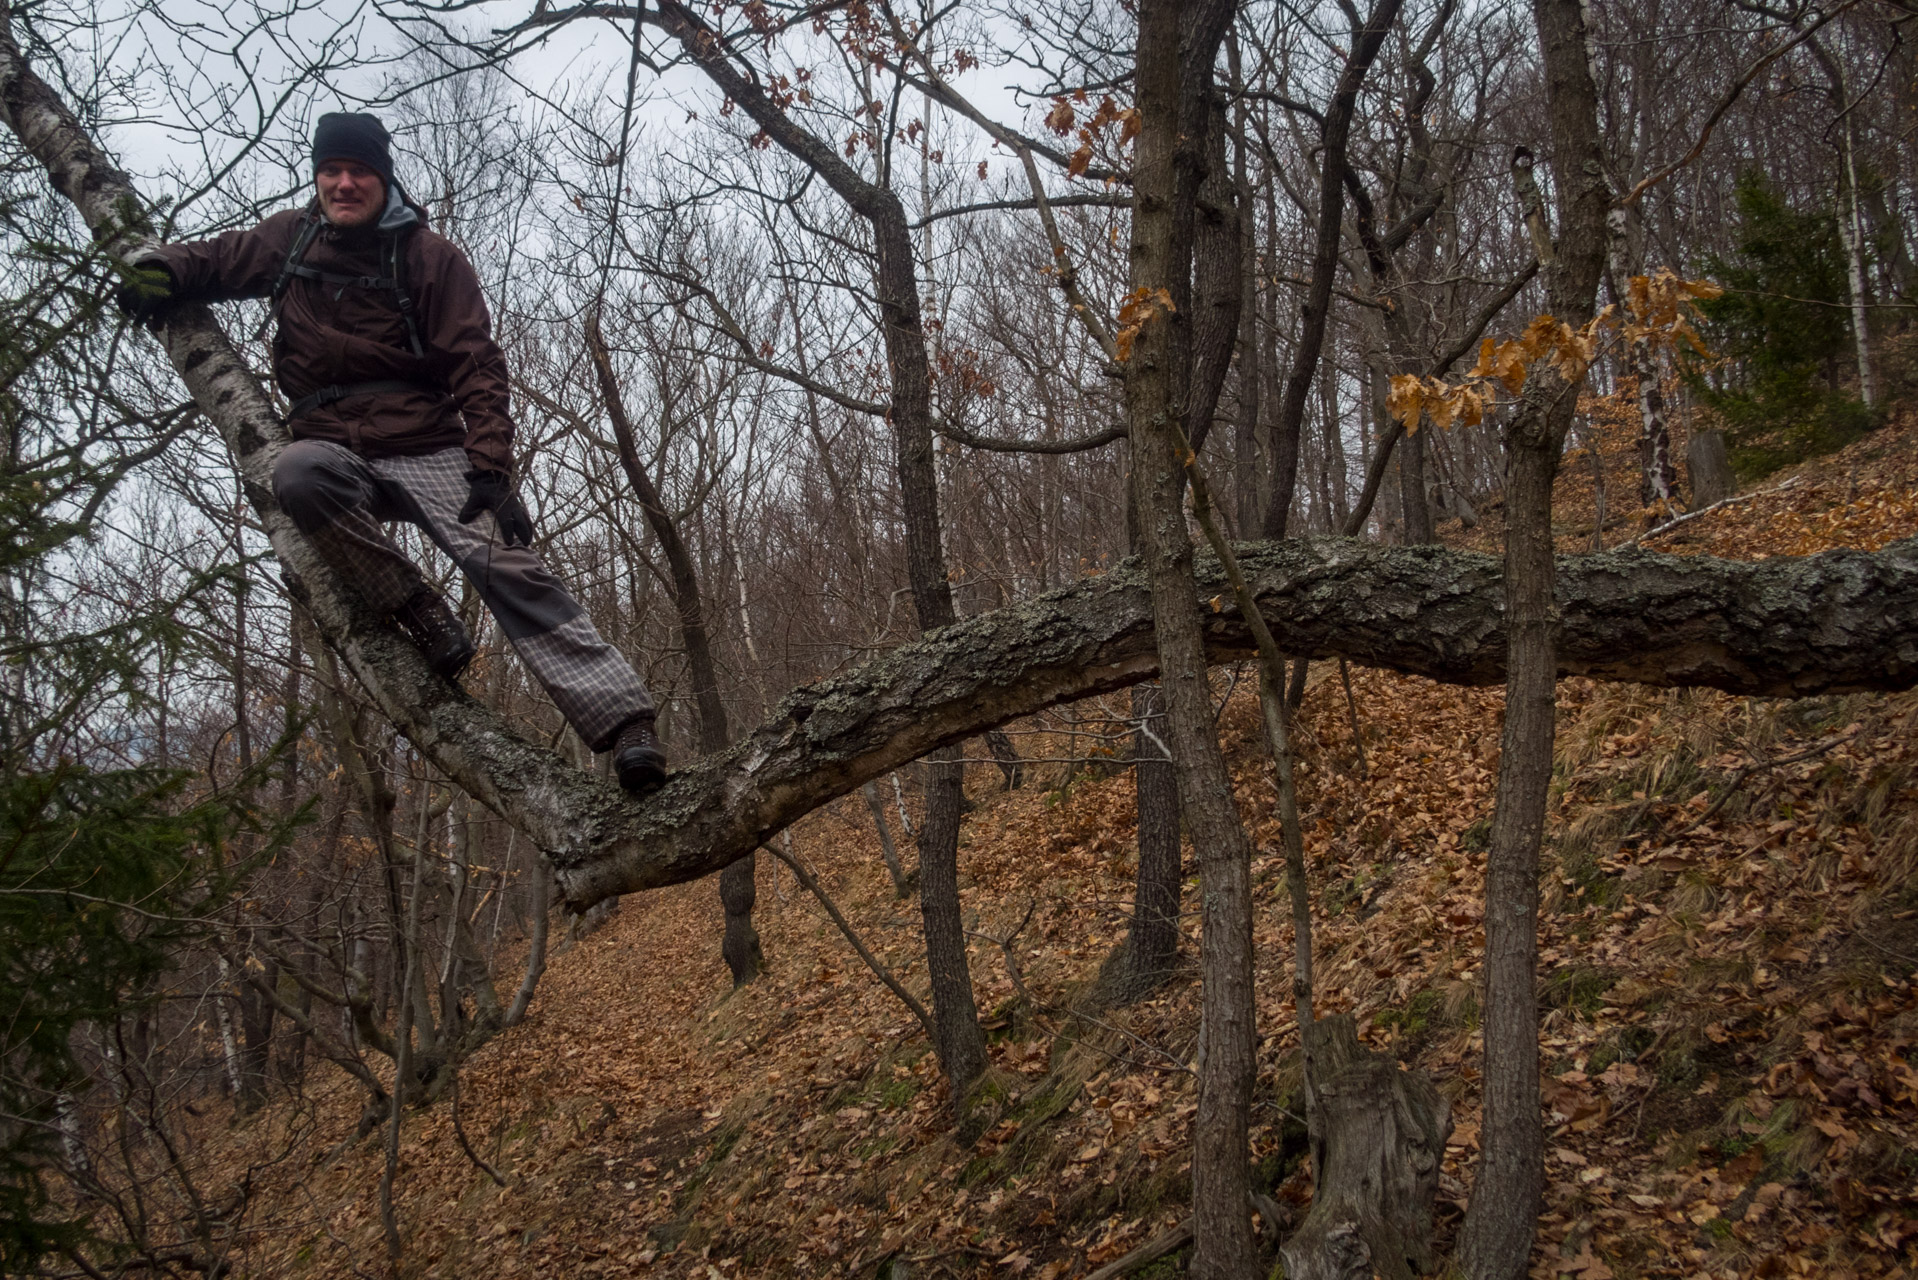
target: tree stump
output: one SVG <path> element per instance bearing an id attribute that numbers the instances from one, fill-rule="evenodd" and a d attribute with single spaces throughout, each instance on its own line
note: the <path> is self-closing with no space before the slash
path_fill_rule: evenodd
<path id="1" fill-rule="evenodd" d="M 1305 1028 L 1306 1076 L 1313 1101 L 1311 1147 L 1316 1190 L 1307 1218 L 1280 1250 L 1288 1280 L 1369 1280 L 1375 1273 L 1387 1280 L 1407 1280 L 1435 1269 L 1438 1259 L 1432 1246 L 1433 1214 L 1444 1147 L 1452 1128 L 1449 1108 L 1426 1075 L 1401 1069 L 1396 1061 L 1361 1048 L 1350 1014 L 1318 1020 Z"/>
<path id="2" fill-rule="evenodd" d="M 1687 450 L 1687 462 L 1692 491 L 1692 509 L 1697 510 L 1736 495 L 1737 483 L 1732 470 L 1723 432 L 1697 429 L 1691 435 Z"/>

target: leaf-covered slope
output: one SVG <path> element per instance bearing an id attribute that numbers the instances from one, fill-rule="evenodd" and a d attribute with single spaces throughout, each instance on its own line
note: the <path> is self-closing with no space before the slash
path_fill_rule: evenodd
<path id="1" fill-rule="evenodd" d="M 410 1119 L 400 1193 L 410 1275 L 870 1276 L 887 1256 L 909 1259 L 912 1275 L 1084 1275 L 1182 1220 L 1197 1004 L 1193 974 L 1180 972 L 1153 1001 L 1090 1021 L 1073 1015 L 1099 962 L 1122 934 L 1134 837 L 1129 775 L 1048 762 L 1024 791 L 998 793 L 996 770 L 977 769 L 962 858 L 975 980 L 990 1023 L 997 1113 L 971 1142 L 955 1139 L 933 1059 L 911 1018 L 870 976 L 789 875 L 761 859 L 758 920 L 774 972 L 729 1000 L 711 885 L 685 885 L 627 898 L 613 921 L 557 958 L 529 1021 L 487 1047 L 464 1076 L 459 1113 L 468 1138 L 513 1184 L 500 1191 L 462 1155 L 447 1105 Z M 1550 1193 L 1534 1267 L 1537 1275 L 1891 1275 L 1918 1242 L 1915 970 L 1918 961 L 1918 695 L 1853 694 L 1787 702 L 1599 684 L 1565 680 L 1541 942 Z M 1455 1108 L 1440 1222 L 1454 1227 L 1475 1156 L 1482 845 L 1496 768 L 1499 693 L 1354 668 L 1353 706 L 1366 748 L 1362 773 L 1337 670 L 1314 682 L 1302 721 L 1303 787 L 1325 1009 L 1355 1009 L 1367 1040 L 1433 1073 Z M 1262 1076 L 1253 1132 L 1262 1181 L 1293 1212 L 1310 1195 L 1299 1157 L 1286 921 L 1269 769 L 1259 756 L 1249 684 L 1224 670 L 1222 728 L 1255 836 Z M 1877 543 L 1918 532 L 1896 486 L 1918 463 L 1918 431 L 1872 436 L 1885 457 L 1809 470 L 1793 491 L 1702 519 L 1689 537 L 1718 554 Z M 309 1193 L 282 1192 L 299 1229 L 260 1238 L 261 1274 L 345 1275 L 377 1255 L 377 1151 L 365 1143 L 304 1174 Z M 865 807 L 842 802 L 797 827 L 792 842 L 895 971 L 919 986 L 916 904 L 894 902 Z M 1027 755 L 1080 759 L 1124 748 L 1089 702 L 1076 731 L 1015 738 Z M 350 1133 L 357 1103 L 315 1081 L 316 1156 Z"/>

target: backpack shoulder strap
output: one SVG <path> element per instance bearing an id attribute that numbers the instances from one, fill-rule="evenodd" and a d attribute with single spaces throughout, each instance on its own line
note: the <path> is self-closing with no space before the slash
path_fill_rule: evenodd
<path id="1" fill-rule="evenodd" d="M 298 274 L 304 258 L 321 226 L 321 219 L 309 211 L 302 215 L 295 234 L 270 295 L 271 306 L 276 310 L 283 299 L 292 279 Z"/>
<path id="2" fill-rule="evenodd" d="M 269 294 L 268 306 L 254 337 L 255 342 L 261 339 L 278 316 L 291 280 L 302 271 L 301 263 L 319 230 L 321 219 L 309 208 L 301 217 L 278 275 Z"/>
<path id="3" fill-rule="evenodd" d="M 276 318 L 293 279 L 300 278 L 343 287 L 393 288 L 414 356 L 423 358 L 424 352 L 416 306 L 405 280 L 405 236 L 410 227 L 402 227 L 382 233 L 382 275 L 378 277 L 353 277 L 320 271 L 304 265 L 304 258 L 322 227 L 322 220 L 309 210 L 301 219 L 269 298 L 269 307 L 256 337 L 263 335 L 268 324 Z"/>
<path id="4" fill-rule="evenodd" d="M 408 226 L 385 233 L 383 237 L 383 271 L 394 289 L 399 310 L 406 328 L 414 356 L 423 358 L 424 351 L 419 329 L 417 309 L 406 282 L 405 270 L 406 248 L 405 240 Z"/>

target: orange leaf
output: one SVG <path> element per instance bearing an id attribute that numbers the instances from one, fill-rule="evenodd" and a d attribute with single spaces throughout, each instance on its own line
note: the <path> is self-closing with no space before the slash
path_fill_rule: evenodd
<path id="1" fill-rule="evenodd" d="M 1402 374 L 1391 376 L 1388 398 L 1388 408 L 1405 426 L 1409 434 L 1416 431 L 1417 424 L 1424 410 L 1425 389 L 1421 379 L 1415 375 Z"/>

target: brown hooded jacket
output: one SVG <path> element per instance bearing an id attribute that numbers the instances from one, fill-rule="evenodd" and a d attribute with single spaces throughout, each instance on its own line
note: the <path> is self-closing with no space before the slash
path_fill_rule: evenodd
<path id="1" fill-rule="evenodd" d="M 422 223 L 400 231 L 405 258 L 403 278 L 414 303 L 423 355 L 415 356 L 394 289 L 291 279 L 278 310 L 278 328 L 272 347 L 274 372 L 282 394 L 294 402 L 330 386 L 379 381 L 412 381 L 419 389 L 358 394 L 297 414 L 289 422 L 294 437 L 336 441 L 367 457 L 417 455 L 461 445 L 476 470 L 511 471 L 513 433 L 505 358 L 490 334 L 490 318 L 476 274 L 463 252 Z M 278 213 L 250 229 L 230 231 L 209 240 L 166 245 L 141 260 L 162 262 L 174 276 L 177 299 L 199 301 L 269 297 L 304 219 L 320 217 L 316 208 Z M 304 265 L 330 274 L 374 278 L 383 276 L 380 230 L 326 226 L 314 237 L 303 258 Z"/>

